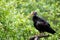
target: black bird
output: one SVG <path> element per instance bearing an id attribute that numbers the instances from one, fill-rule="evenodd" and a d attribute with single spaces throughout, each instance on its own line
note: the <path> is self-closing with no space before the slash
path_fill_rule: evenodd
<path id="1" fill-rule="evenodd" d="M 41 33 L 47 32 L 53 34 L 56 32 L 51 28 L 49 23 L 43 19 L 37 16 L 37 12 L 32 12 L 31 15 L 33 15 L 33 18 L 32 18 L 34 25 L 35 28 Z"/>

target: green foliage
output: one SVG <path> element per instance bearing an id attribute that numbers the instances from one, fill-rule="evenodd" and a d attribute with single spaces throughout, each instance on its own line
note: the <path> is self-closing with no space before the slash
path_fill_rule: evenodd
<path id="1" fill-rule="evenodd" d="M 29 16 L 32 10 L 33 11 L 37 11 L 39 16 L 44 18 L 49 22 L 51 26 L 56 32 L 56 34 L 52 35 L 46 39 L 49 40 L 59 40 L 60 34 L 60 0 L 0 0 L 0 40 L 28 40 L 29 38 L 30 37 L 36 34 L 39 34 L 39 32 L 34 28 L 32 20 L 30 16 Z M 41 40 L 45 40 L 43 37 Z"/>

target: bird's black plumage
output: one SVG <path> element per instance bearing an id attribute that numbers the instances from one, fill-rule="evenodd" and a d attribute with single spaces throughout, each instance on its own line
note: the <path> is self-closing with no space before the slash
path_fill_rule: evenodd
<path id="1" fill-rule="evenodd" d="M 37 12 L 33 12 L 33 18 L 32 19 L 34 23 L 35 28 L 40 32 L 47 32 L 53 34 L 56 32 L 50 27 L 50 24 L 43 19 L 37 16 Z"/>

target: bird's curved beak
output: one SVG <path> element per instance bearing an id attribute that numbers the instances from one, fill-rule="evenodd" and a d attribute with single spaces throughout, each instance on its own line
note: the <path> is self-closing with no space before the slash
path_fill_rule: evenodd
<path id="1" fill-rule="evenodd" d="M 29 18 L 34 16 L 34 14 L 35 16 L 37 12 L 33 11 L 27 16 Z"/>
<path id="2" fill-rule="evenodd" d="M 30 15 L 31 16 L 35 15 L 33 13 L 33 10 Z"/>
<path id="3" fill-rule="evenodd" d="M 34 15 L 32 11 L 27 17 L 28 18 L 30 18 Z"/>

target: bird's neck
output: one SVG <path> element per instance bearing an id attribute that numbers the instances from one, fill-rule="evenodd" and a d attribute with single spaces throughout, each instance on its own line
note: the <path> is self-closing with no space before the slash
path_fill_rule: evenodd
<path id="1" fill-rule="evenodd" d="M 33 19 L 36 19 L 38 17 L 35 15 L 34 14 Z"/>
<path id="2" fill-rule="evenodd" d="M 33 16 L 33 21 L 36 22 L 38 18 L 35 14 L 35 16 Z"/>

